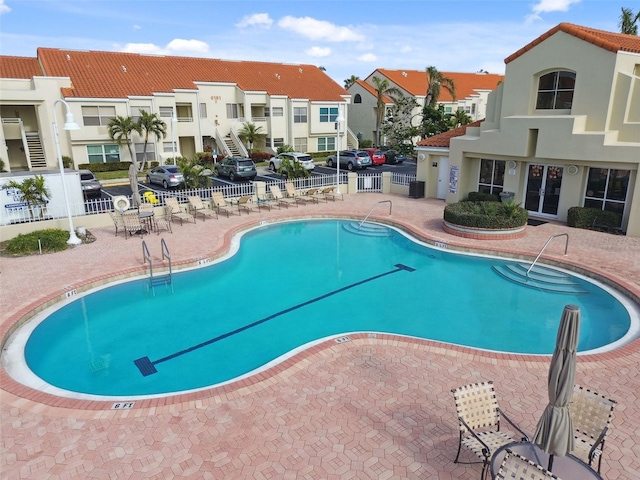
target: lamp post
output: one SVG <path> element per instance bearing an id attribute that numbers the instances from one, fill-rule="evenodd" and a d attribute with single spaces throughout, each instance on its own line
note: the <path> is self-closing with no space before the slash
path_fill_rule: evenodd
<path id="1" fill-rule="evenodd" d="M 54 102 L 53 107 L 54 120 L 53 125 L 54 135 L 58 158 L 63 190 L 69 225 L 69 238 L 66 244 L 75 245 L 81 244 L 83 242 L 76 235 L 73 224 L 66 184 L 63 161 L 61 152 L 57 119 L 56 111 L 55 111 L 57 103 L 61 103 L 65 106 L 66 112 L 66 120 L 63 129 L 67 131 L 75 130 L 79 130 L 80 128 L 74 120 L 73 115 L 70 111 L 69 105 L 63 99 L 59 99 Z"/>
<path id="2" fill-rule="evenodd" d="M 336 193 L 340 195 L 340 184 L 339 180 L 340 168 L 340 160 L 341 138 L 341 124 L 346 121 L 342 114 L 339 103 L 338 108 L 338 115 L 335 120 L 336 124 L 337 135 L 336 142 Z"/>
<path id="3" fill-rule="evenodd" d="M 176 154 L 177 156 L 176 148 L 175 135 L 175 131 L 177 123 L 177 118 L 174 111 L 173 111 L 171 120 L 172 124 L 172 137 L 173 159 L 173 164 L 176 165 Z"/>

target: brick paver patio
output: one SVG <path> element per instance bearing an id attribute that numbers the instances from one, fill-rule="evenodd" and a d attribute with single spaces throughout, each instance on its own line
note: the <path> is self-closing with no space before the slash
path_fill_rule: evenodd
<path id="1" fill-rule="evenodd" d="M 501 406 L 527 431 L 532 432 L 546 403 L 546 379 L 549 357 L 504 355 L 424 341 L 362 333 L 343 343 L 324 342 L 255 377 L 198 393 L 136 402 L 132 410 L 113 411 L 110 403 L 60 399 L 19 385 L 1 369 L 1 453 L 0 472 L 2 479 L 169 479 L 174 478 L 361 479 L 476 479 L 480 476 L 481 465 L 456 465 L 457 431 L 451 388 L 471 381 L 494 380 Z M 174 226 L 173 234 L 163 233 L 176 264 L 185 265 L 224 254 L 234 233 L 263 221 L 310 216 L 363 218 L 378 200 L 393 200 L 391 216 L 386 205 L 376 209 L 372 218 L 402 226 L 429 243 L 439 242 L 453 249 L 472 249 L 532 259 L 552 234 L 569 232 L 569 254 L 563 256 L 564 242 L 551 243 L 543 259 L 579 271 L 589 270 L 603 281 L 617 284 L 638 302 L 640 295 L 640 239 L 572 229 L 555 222 L 528 228 L 524 238 L 504 241 L 479 241 L 455 237 L 442 231 L 443 201 L 377 194 L 356 194 L 339 201 L 212 220 Z M 36 310 L 59 300 L 69 289 L 81 289 L 114 278 L 144 273 L 139 239 L 115 237 L 113 227 L 91 229 L 97 241 L 64 252 L 40 256 L 0 259 L 1 329 L 2 339 Z M 610 353 L 579 357 L 575 381 L 619 401 L 605 451 L 602 473 L 606 479 L 640 479 L 640 339 Z M 148 242 L 154 262 L 161 262 L 160 242 L 153 233 Z M 257 290 L 257 299 L 269 299 Z"/>

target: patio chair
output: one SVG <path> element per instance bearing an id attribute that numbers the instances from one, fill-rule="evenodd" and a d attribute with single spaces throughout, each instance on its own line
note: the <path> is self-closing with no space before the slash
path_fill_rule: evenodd
<path id="1" fill-rule="evenodd" d="M 285 197 L 280 189 L 280 187 L 276 185 L 270 185 L 270 190 L 272 195 L 274 199 L 279 205 L 283 205 L 288 208 L 291 205 L 298 207 L 297 202 L 295 198 Z"/>
<path id="2" fill-rule="evenodd" d="M 575 446 L 572 454 L 591 466 L 594 461 L 598 461 L 597 470 L 600 474 L 603 450 L 605 445 L 605 440 L 612 418 L 614 408 L 617 402 L 579 385 L 575 385 L 572 399 L 569 405 L 574 428 Z"/>
<path id="3" fill-rule="evenodd" d="M 253 199 L 252 195 L 246 195 L 241 197 L 237 200 L 237 204 L 239 213 L 244 210 L 249 214 L 252 211 L 257 210 L 255 209 L 259 207 L 253 203 Z"/>
<path id="4" fill-rule="evenodd" d="M 272 208 L 276 207 L 280 210 L 281 206 L 274 198 L 269 197 L 265 195 L 256 195 L 257 199 L 257 203 L 259 211 L 263 208 L 265 208 L 270 211 Z"/>
<path id="5" fill-rule="evenodd" d="M 172 216 L 170 207 L 166 206 L 159 208 L 158 215 L 155 215 L 155 223 L 156 231 L 159 236 L 160 230 L 163 229 L 167 230 L 172 234 L 171 222 L 172 224 Z"/>
<path id="6" fill-rule="evenodd" d="M 334 186 L 330 186 L 322 189 L 321 192 L 325 197 L 328 200 L 336 201 L 336 197 L 340 197 L 341 201 L 343 198 L 342 194 L 336 192 L 336 187 Z"/>
<path id="7" fill-rule="evenodd" d="M 228 218 L 234 210 L 230 204 L 226 200 L 222 192 L 220 191 L 214 191 L 212 194 L 212 203 L 219 215 L 222 212 L 226 214 Z"/>
<path id="8" fill-rule="evenodd" d="M 302 200 L 303 193 L 299 190 L 296 189 L 292 182 L 287 182 L 285 183 L 286 193 L 286 197 L 294 199 L 297 203 L 307 203 L 307 201 L 303 199 Z"/>
<path id="9" fill-rule="evenodd" d="M 317 203 L 321 200 L 325 202 L 327 202 L 327 197 L 323 194 L 323 189 L 319 188 L 312 188 L 306 191 L 306 196 L 309 196 L 315 199 L 315 203 Z"/>
<path id="10" fill-rule="evenodd" d="M 528 459 L 517 453 L 513 452 L 507 448 L 505 457 L 497 473 L 494 478 L 496 480 L 561 480 L 556 476 L 540 465 Z"/>
<path id="11" fill-rule="evenodd" d="M 165 205 L 169 207 L 171 212 L 171 216 L 172 220 L 179 219 L 182 226 L 184 221 L 192 221 L 192 219 L 195 224 L 195 216 L 189 214 L 183 211 L 178 202 L 177 198 L 173 197 L 165 197 Z"/>
<path id="12" fill-rule="evenodd" d="M 122 216 L 125 234 L 125 239 L 129 238 L 133 235 L 138 235 L 144 236 L 144 233 L 147 233 L 146 227 L 141 220 L 139 216 L 137 211 L 131 210 L 122 214 Z"/>
<path id="13" fill-rule="evenodd" d="M 122 215 L 119 211 L 115 210 L 117 211 L 109 212 L 109 214 L 114 224 L 115 228 L 115 234 L 117 237 L 119 229 L 123 229 L 121 230 L 124 231 L 124 225 L 122 217 Z M 126 234 L 125 232 L 125 236 L 126 238 Z"/>
<path id="14" fill-rule="evenodd" d="M 198 214 L 202 216 L 205 221 L 207 217 L 218 219 L 218 215 L 216 211 L 205 204 L 202 199 L 198 194 L 193 196 L 189 196 L 188 199 L 190 205 L 193 212 L 195 218 Z"/>
<path id="15" fill-rule="evenodd" d="M 527 435 L 510 420 L 499 407 L 492 380 L 461 386 L 452 390 L 455 402 L 459 425 L 459 442 L 458 449 L 454 463 L 478 463 L 476 462 L 459 462 L 460 453 L 463 446 L 469 449 L 480 459 L 483 464 L 481 479 L 485 478 L 493 454 L 499 448 L 514 441 L 513 437 L 499 430 L 502 417 L 521 435 L 522 439 L 528 440 Z"/>

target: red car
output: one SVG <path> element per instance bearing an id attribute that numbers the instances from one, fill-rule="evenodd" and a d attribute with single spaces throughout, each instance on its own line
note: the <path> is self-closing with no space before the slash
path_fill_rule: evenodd
<path id="1" fill-rule="evenodd" d="M 367 152 L 371 158 L 372 162 L 372 165 L 378 165 L 385 164 L 385 156 L 383 152 L 377 149 L 373 148 L 364 148 L 362 150 Z"/>

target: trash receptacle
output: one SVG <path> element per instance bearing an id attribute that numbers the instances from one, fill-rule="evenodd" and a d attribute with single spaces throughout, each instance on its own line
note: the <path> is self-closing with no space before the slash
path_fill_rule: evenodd
<path id="1" fill-rule="evenodd" d="M 409 198 L 424 198 L 425 192 L 425 181 L 413 181 L 409 183 Z"/>
<path id="2" fill-rule="evenodd" d="M 499 194 L 502 203 L 514 200 L 515 196 L 515 192 L 512 192 L 504 191 Z"/>

